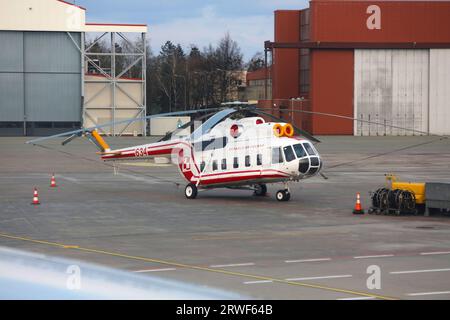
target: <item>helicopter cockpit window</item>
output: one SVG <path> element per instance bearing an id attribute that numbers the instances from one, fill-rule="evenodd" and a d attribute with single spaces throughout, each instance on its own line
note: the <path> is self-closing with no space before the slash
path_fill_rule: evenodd
<path id="1" fill-rule="evenodd" d="M 272 163 L 274 164 L 281 163 L 283 162 L 282 151 L 281 153 L 281 148 L 277 147 L 272 149 Z"/>
<path id="2" fill-rule="evenodd" d="M 298 143 L 300 144 L 296 144 L 293 146 L 296 156 L 297 154 L 297 158 L 302 158 L 307 156 L 307 154 L 305 150 L 302 145 L 302 144 Z"/>
<path id="3" fill-rule="evenodd" d="M 216 138 L 202 141 L 194 144 L 194 148 L 196 152 L 211 150 L 221 149 L 225 147 L 226 146 L 228 142 L 228 138 L 226 137 L 219 137 L 221 138 Z"/>
<path id="4" fill-rule="evenodd" d="M 283 148 L 284 153 L 286 161 L 289 162 L 290 162 L 296 159 L 294 152 L 291 146 L 287 146 Z"/>
<path id="5" fill-rule="evenodd" d="M 306 143 L 303 144 L 303 145 L 310 156 L 311 155 L 315 155 L 315 152 L 311 145 L 312 144 Z"/>

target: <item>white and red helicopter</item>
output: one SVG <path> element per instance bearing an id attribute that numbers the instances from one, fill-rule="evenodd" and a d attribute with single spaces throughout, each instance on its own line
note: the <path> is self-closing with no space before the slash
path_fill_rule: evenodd
<path id="1" fill-rule="evenodd" d="M 200 190 L 222 188 L 254 190 L 254 195 L 263 196 L 267 194 L 267 184 L 280 183 L 285 187 L 276 193 L 276 200 L 287 201 L 291 198 L 289 183 L 313 177 L 319 173 L 323 165 L 321 157 L 311 141 L 320 142 L 314 137 L 271 115 L 253 108 L 239 106 L 224 109 L 212 115 L 208 114 L 209 118 L 189 135 L 181 136 L 176 133 L 191 127 L 193 122 L 186 124 L 174 132 L 169 134 L 158 142 L 112 150 L 96 130 L 107 125 L 77 130 L 49 137 L 32 140 L 27 143 L 35 144 L 39 141 L 56 137 L 70 135 L 62 145 L 83 134 L 98 146 L 101 159 L 105 161 L 118 161 L 145 160 L 156 157 L 169 157 L 178 167 L 181 175 L 186 180 L 185 195 L 188 199 L 195 199 Z M 195 113 L 199 111 L 169 113 L 164 115 L 177 115 Z M 270 118 L 280 120 L 272 123 L 264 119 Z M 161 114 L 145 118 L 163 116 Z"/>

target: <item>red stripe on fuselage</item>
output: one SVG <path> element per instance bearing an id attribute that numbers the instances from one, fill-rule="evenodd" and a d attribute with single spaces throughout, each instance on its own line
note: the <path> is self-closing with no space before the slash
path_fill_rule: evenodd
<path id="1" fill-rule="evenodd" d="M 121 154 L 115 155 L 105 155 L 100 158 L 103 160 L 115 160 L 131 158 L 144 158 L 147 156 L 154 156 L 166 154 L 170 154 L 173 148 L 167 148 L 168 147 L 175 146 L 181 144 L 186 146 L 191 149 L 192 158 L 194 165 L 198 172 L 200 172 L 199 168 L 196 162 L 192 145 L 183 141 L 178 141 L 180 142 L 173 143 L 154 146 L 150 146 L 146 147 L 146 154 L 140 156 L 136 156 L 136 148 L 123 150 L 122 149 Z M 158 148 L 166 148 L 166 149 L 159 150 L 153 151 L 149 151 L 152 149 L 156 149 Z M 131 154 L 123 154 L 129 152 Z"/>

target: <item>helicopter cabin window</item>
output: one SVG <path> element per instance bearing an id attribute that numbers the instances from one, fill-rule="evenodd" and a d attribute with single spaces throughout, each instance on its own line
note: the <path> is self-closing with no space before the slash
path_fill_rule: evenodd
<path id="1" fill-rule="evenodd" d="M 287 146 L 283 148 L 284 153 L 286 161 L 289 162 L 290 162 L 296 159 L 294 152 L 291 146 Z"/>
<path id="2" fill-rule="evenodd" d="M 262 154 L 257 154 L 257 165 L 260 166 L 262 165 Z"/>
<path id="3" fill-rule="evenodd" d="M 218 165 L 217 160 L 214 160 L 212 163 L 212 170 L 214 171 L 218 170 Z"/>
<path id="4" fill-rule="evenodd" d="M 204 161 L 203 160 L 200 164 L 200 171 L 203 172 L 205 168 L 206 165 Z"/>
<path id="5" fill-rule="evenodd" d="M 312 144 L 306 143 L 303 144 L 305 148 L 309 155 L 315 155 L 315 152 L 311 145 Z"/>
<path id="6" fill-rule="evenodd" d="M 306 152 L 302 145 L 302 144 L 298 143 L 300 144 L 295 144 L 293 147 L 295 152 L 297 156 L 297 158 L 302 158 L 307 156 Z"/>
<path id="7" fill-rule="evenodd" d="M 282 163 L 283 161 L 281 150 L 281 148 L 277 147 L 272 149 L 272 162 L 273 164 Z"/>
<path id="8" fill-rule="evenodd" d="M 226 170 L 227 168 L 227 163 L 226 159 L 222 159 L 221 166 L 221 170 Z"/>
<path id="9" fill-rule="evenodd" d="M 233 162 L 233 168 L 235 169 L 239 168 L 239 164 L 238 157 L 234 157 Z"/>
<path id="10" fill-rule="evenodd" d="M 205 140 L 200 142 L 194 143 L 194 148 L 196 152 L 211 150 L 221 149 L 225 147 L 226 146 L 228 142 L 228 138 L 226 137 L 219 137 L 221 138 L 217 138 Z"/>
<path id="11" fill-rule="evenodd" d="M 250 167 L 251 163 L 250 162 L 250 156 L 248 155 L 246 156 L 245 157 L 245 165 L 246 167 Z"/>

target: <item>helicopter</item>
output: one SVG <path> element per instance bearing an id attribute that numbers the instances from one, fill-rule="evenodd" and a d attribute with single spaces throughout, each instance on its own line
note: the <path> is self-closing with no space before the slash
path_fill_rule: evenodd
<path id="1" fill-rule="evenodd" d="M 253 190 L 255 196 L 266 196 L 268 184 L 282 183 L 283 188 L 277 191 L 275 196 L 278 201 L 289 201 L 291 197 L 290 184 L 316 176 L 323 167 L 323 162 L 313 142 L 320 142 L 310 134 L 248 104 L 238 102 L 225 104 L 220 108 L 184 111 L 148 116 L 144 118 L 121 121 L 128 122 L 155 117 L 192 114 L 206 112 L 202 119 L 208 119 L 195 128 L 191 134 L 184 136 L 177 134 L 189 127 L 193 127 L 195 120 L 181 126 L 161 139 L 157 142 L 117 149 L 112 149 L 99 133 L 97 129 L 110 125 L 108 124 L 76 130 L 47 137 L 31 140 L 26 143 L 35 144 L 39 141 L 65 136 L 70 136 L 61 143 L 65 145 L 77 137 L 84 135 L 98 147 L 101 160 L 109 162 L 115 162 L 135 160 L 145 161 L 157 157 L 167 157 L 177 166 L 180 173 L 186 182 L 184 193 L 186 198 L 195 199 L 201 190 L 220 188 Z"/>

